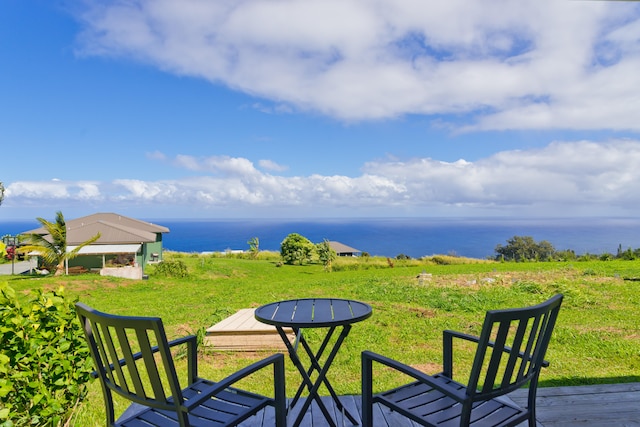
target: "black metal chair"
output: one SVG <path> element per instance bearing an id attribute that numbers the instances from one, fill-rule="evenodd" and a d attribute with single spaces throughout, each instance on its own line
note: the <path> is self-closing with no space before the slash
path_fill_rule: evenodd
<path id="1" fill-rule="evenodd" d="M 535 402 L 540 368 L 548 365 L 544 358 L 562 301 L 563 296 L 559 294 L 541 304 L 532 307 L 487 311 L 479 337 L 452 331 L 443 331 L 443 372 L 432 376 L 389 358 L 368 351 L 362 352 L 362 385 L 363 427 L 373 426 L 373 404 L 379 403 L 421 425 L 434 427 L 455 426 L 516 426 L 527 419 L 530 427 L 535 427 Z M 475 355 L 466 386 L 453 380 L 453 338 L 458 338 L 476 343 Z M 390 390 L 373 394 L 373 361 L 412 377 L 411 383 Z M 528 403 L 526 408 L 521 408 L 502 396 L 521 387 L 528 384 Z"/>
<path id="2" fill-rule="evenodd" d="M 253 364 L 217 382 L 211 381 L 197 377 L 197 367 L 196 336 L 188 336 L 168 343 L 161 318 L 154 317 L 140 317 L 120 316 L 99 312 L 81 303 L 76 303 L 76 309 L 87 340 L 96 369 L 96 376 L 100 379 L 106 407 L 107 425 L 128 427 L 143 426 L 234 426 L 270 405 L 275 411 L 261 412 L 267 424 L 282 427 L 286 426 L 286 408 L 284 358 L 283 354 L 276 354 Z M 273 366 L 274 394 L 273 398 L 230 387 L 234 383 L 268 366 Z M 187 368 L 187 387 L 181 389 L 170 348 L 182 344 L 186 346 Z M 116 422 L 114 418 L 113 392 L 132 402 Z"/>

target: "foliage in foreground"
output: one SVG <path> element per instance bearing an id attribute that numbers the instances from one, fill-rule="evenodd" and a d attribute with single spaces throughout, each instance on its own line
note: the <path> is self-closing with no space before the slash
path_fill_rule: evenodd
<path id="1" fill-rule="evenodd" d="M 65 424 L 86 393 L 85 383 L 89 380 L 92 369 L 88 347 L 83 337 L 73 303 L 66 299 L 62 289 L 56 292 L 36 291 L 30 301 L 23 308 L 18 301 L 14 290 L 5 284 L 0 284 L 0 427 L 6 427 L 26 425 L 35 426 L 57 426 Z"/>

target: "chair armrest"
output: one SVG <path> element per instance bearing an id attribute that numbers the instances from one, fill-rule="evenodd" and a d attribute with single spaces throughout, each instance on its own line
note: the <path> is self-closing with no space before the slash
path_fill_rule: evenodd
<path id="1" fill-rule="evenodd" d="M 182 344 L 186 343 L 189 344 L 187 345 L 192 344 L 192 345 L 197 343 L 197 337 L 194 335 L 189 335 L 179 338 L 178 338 L 168 342 L 169 347 L 171 347 Z M 157 347 L 153 347 L 155 351 L 156 349 L 157 351 Z"/>
<path id="2" fill-rule="evenodd" d="M 282 353 L 277 353 L 254 363 L 228 376 L 222 380 L 204 389 L 196 396 L 183 402 L 185 407 L 190 408 L 197 406 L 208 399 L 213 395 L 222 391 L 229 387 L 236 382 L 247 377 L 252 374 L 270 365 L 274 364 L 275 373 L 276 389 L 281 388 L 284 394 L 284 357 Z"/>
<path id="3" fill-rule="evenodd" d="M 467 396 L 463 389 L 456 389 L 440 382 L 436 381 L 433 377 L 405 364 L 381 355 L 370 351 L 364 351 L 362 354 L 363 372 L 365 371 L 370 372 L 369 367 L 372 363 L 374 361 L 400 372 L 411 377 L 420 382 L 423 382 L 460 402 L 462 402 L 467 399 Z"/>
<path id="4" fill-rule="evenodd" d="M 197 337 L 194 335 L 189 335 L 184 337 L 172 340 L 168 344 L 170 348 L 176 346 L 186 344 L 187 352 L 187 378 L 188 384 L 192 384 L 196 381 L 198 376 L 197 359 Z M 158 351 L 158 346 L 151 348 L 154 353 Z"/>
<path id="5" fill-rule="evenodd" d="M 455 331 L 449 330 L 443 330 L 443 373 L 448 377 L 453 379 L 453 338 L 458 338 L 477 343 L 479 342 L 479 337 L 474 336 Z"/>

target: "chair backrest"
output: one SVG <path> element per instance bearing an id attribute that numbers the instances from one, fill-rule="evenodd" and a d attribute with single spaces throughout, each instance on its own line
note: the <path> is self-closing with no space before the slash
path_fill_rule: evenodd
<path id="1" fill-rule="evenodd" d="M 559 294 L 538 305 L 524 308 L 487 311 L 469 378 L 467 393 L 474 400 L 482 400 L 499 396 L 510 392 L 531 381 L 534 393 L 541 367 L 546 363 L 544 358 L 564 295 Z"/>
<path id="2" fill-rule="evenodd" d="M 76 303 L 76 310 L 89 345 L 90 350 L 103 391 L 107 414 L 107 424 L 113 425 L 114 419 L 112 391 L 133 402 L 157 408 L 165 409 L 176 412 L 181 425 L 188 425 L 185 412 L 180 409 L 183 397 L 161 318 L 146 317 L 118 316 L 100 312 L 82 303 Z"/>

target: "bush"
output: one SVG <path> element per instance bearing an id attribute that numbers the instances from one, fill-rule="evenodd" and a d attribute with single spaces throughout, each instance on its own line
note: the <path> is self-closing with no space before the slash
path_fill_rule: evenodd
<path id="1" fill-rule="evenodd" d="M 13 289 L 4 284 L 0 284 L 0 427 L 7 427 L 24 425 L 35 426 L 57 426 L 66 424 L 80 400 L 86 395 L 86 384 L 93 369 L 88 347 L 83 335 L 73 304 L 64 298 L 62 288 L 57 292 L 36 291 L 31 301 L 22 309 Z"/>
<path id="2" fill-rule="evenodd" d="M 552 259 L 556 251 L 551 243 L 545 240 L 537 242 L 530 236 L 515 236 L 507 241 L 507 245 L 505 246 L 498 244 L 495 249 L 496 255 L 496 260 L 501 260 L 521 262 L 532 261 L 548 261 Z"/>
<path id="3" fill-rule="evenodd" d="M 159 276 L 183 278 L 188 276 L 188 270 L 186 264 L 181 260 L 177 260 L 173 261 L 163 261 L 156 265 L 155 274 Z"/>
<path id="4" fill-rule="evenodd" d="M 283 260 L 286 264 L 292 265 L 296 263 L 302 265 L 307 262 L 310 262 L 312 254 L 315 248 L 314 244 L 305 237 L 295 233 L 290 233 L 281 243 L 281 248 L 280 253 Z"/>

